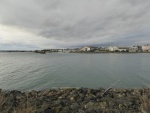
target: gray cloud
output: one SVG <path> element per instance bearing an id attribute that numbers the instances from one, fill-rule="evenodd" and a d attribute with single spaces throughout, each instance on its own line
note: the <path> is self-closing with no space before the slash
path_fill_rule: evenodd
<path id="1" fill-rule="evenodd" d="M 150 1 L 146 0 L 142 1 L 143 0 L 43 0 L 24 0 L 26 1 L 20 0 L 0 0 L 0 24 L 8 26 L 14 26 L 20 29 L 26 30 L 26 31 L 43 38 L 49 39 L 48 44 L 54 45 L 60 47 L 72 47 L 86 45 L 94 45 L 113 44 L 118 44 L 118 43 L 127 45 L 136 44 L 150 43 L 150 11 L 149 13 L 150 7 Z M 51 43 L 51 39 L 56 41 L 53 43 Z"/>

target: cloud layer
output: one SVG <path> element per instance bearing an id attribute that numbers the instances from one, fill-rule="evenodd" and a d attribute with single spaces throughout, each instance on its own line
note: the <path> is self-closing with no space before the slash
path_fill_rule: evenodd
<path id="1" fill-rule="evenodd" d="M 0 48 L 11 48 L 13 45 L 14 49 L 24 49 L 47 48 L 59 48 L 78 47 L 86 45 L 98 45 L 96 46 L 105 45 L 124 45 L 145 44 L 150 43 L 150 1 L 148 0 L 94 0 L 40 0 L 1 0 L 0 3 Z"/>

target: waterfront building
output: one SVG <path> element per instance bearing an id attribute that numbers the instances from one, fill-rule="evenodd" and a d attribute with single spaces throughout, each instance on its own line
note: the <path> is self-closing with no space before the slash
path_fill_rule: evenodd
<path id="1" fill-rule="evenodd" d="M 149 45 L 145 45 L 143 46 L 138 46 L 138 50 L 141 52 L 150 52 L 150 46 Z"/>
<path id="2" fill-rule="evenodd" d="M 118 47 L 117 51 L 122 52 L 128 52 L 129 51 L 129 47 Z"/>
<path id="3" fill-rule="evenodd" d="M 63 52 L 63 49 L 58 49 L 58 52 Z"/>
<path id="4" fill-rule="evenodd" d="M 96 49 L 96 47 L 88 46 L 84 46 L 86 47 L 83 47 L 79 50 L 82 51 L 87 52 L 92 51 Z"/>
<path id="5" fill-rule="evenodd" d="M 109 48 L 108 46 L 108 51 L 114 52 L 119 49 L 117 48 L 119 47 L 114 46 L 110 46 Z"/>
<path id="6" fill-rule="evenodd" d="M 138 47 L 130 47 L 128 51 L 131 52 L 137 52 L 138 51 Z"/>
<path id="7" fill-rule="evenodd" d="M 129 47 L 121 47 L 112 46 L 108 47 L 108 50 L 112 52 L 128 52 L 129 51 Z"/>

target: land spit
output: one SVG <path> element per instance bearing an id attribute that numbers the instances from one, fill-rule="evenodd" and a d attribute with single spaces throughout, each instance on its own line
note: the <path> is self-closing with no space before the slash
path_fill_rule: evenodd
<path id="1" fill-rule="evenodd" d="M 149 89 L 111 89 L 107 90 L 102 88 L 97 89 L 79 88 L 68 88 L 66 89 L 51 89 L 47 90 L 35 91 L 23 92 L 14 90 L 12 91 L 6 91 L 0 90 L 0 113 L 148 113 L 150 108 L 150 96 Z"/>

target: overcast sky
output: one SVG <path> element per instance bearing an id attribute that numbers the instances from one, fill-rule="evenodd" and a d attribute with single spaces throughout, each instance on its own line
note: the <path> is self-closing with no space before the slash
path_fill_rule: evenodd
<path id="1" fill-rule="evenodd" d="M 150 0 L 0 0 L 0 49 L 29 49 L 64 48 L 70 48 L 79 47 L 87 45 L 93 46 L 120 45 L 137 45 L 150 44 Z"/>

